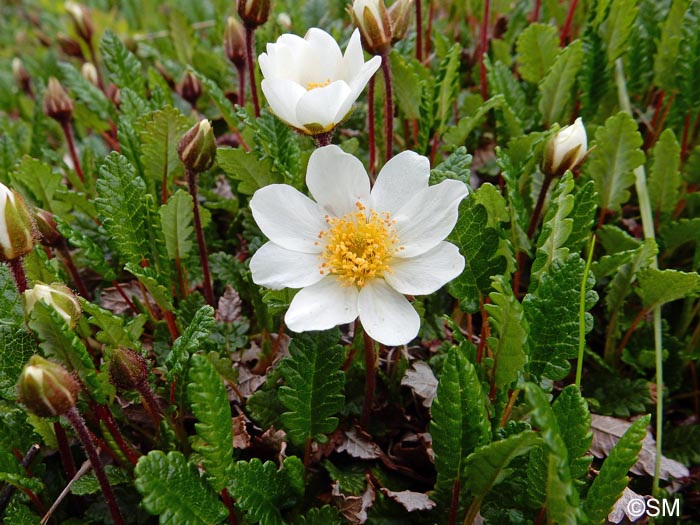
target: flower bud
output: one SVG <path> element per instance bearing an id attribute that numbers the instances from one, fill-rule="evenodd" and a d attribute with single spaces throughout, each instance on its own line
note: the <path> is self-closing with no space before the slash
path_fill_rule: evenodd
<path id="1" fill-rule="evenodd" d="M 195 124 L 183 137 L 178 146 L 178 153 L 181 160 L 186 167 L 196 173 L 201 173 L 211 168 L 215 162 L 216 154 L 216 143 L 211 125 L 209 121 L 205 119 Z"/>
<path id="2" fill-rule="evenodd" d="M 84 61 L 85 57 L 83 51 L 78 41 L 64 34 L 58 34 L 56 37 L 57 42 L 62 52 L 66 54 L 67 56 L 77 58 Z"/>
<path id="3" fill-rule="evenodd" d="M 105 91 L 105 95 L 111 100 L 116 107 L 119 107 L 121 103 L 121 93 L 119 88 L 114 83 L 110 83 L 107 87 Z"/>
<path id="4" fill-rule="evenodd" d="M 224 45 L 227 58 L 238 68 L 244 67 L 246 60 L 246 53 L 245 32 L 242 24 L 234 17 L 227 17 L 226 26 L 224 36 Z"/>
<path id="5" fill-rule="evenodd" d="M 291 18 L 288 13 L 282 12 L 277 16 L 276 21 L 281 28 L 286 31 L 290 31 L 292 26 L 292 22 Z"/>
<path id="6" fill-rule="evenodd" d="M 186 71 L 176 88 L 177 91 L 193 108 L 202 93 L 202 86 L 200 81 L 195 74 L 190 71 Z"/>
<path id="7" fill-rule="evenodd" d="M 59 231 L 55 220 L 53 214 L 45 210 L 40 209 L 36 209 L 34 215 L 35 222 L 40 236 L 40 241 L 42 245 L 49 247 L 57 247 L 61 245 L 63 240 L 63 237 Z"/>
<path id="8" fill-rule="evenodd" d="M 53 417 L 67 413 L 77 402 L 80 386 L 76 379 L 62 366 L 47 360 L 37 355 L 33 355 L 23 369 L 18 382 L 18 389 L 19 399 L 27 408 L 31 412 L 41 417 Z"/>
<path id="9" fill-rule="evenodd" d="M 554 137 L 550 139 L 546 146 L 542 167 L 542 171 L 547 175 L 554 176 L 559 176 L 568 170 L 572 169 L 582 162 L 586 155 L 587 149 L 587 135 L 581 118 L 579 116 L 574 123 L 561 129 Z"/>
<path id="10" fill-rule="evenodd" d="M 13 75 L 20 89 L 27 94 L 31 94 L 31 79 L 21 59 L 16 56 L 12 61 L 12 69 Z"/>
<path id="11" fill-rule="evenodd" d="M 407 34 L 412 18 L 414 0 L 396 0 L 388 10 L 391 24 L 392 34 L 392 44 L 402 40 Z"/>
<path id="12" fill-rule="evenodd" d="M 50 77 L 48 87 L 44 95 L 43 107 L 45 114 L 62 124 L 67 124 L 70 120 L 74 107 L 72 101 L 59 81 L 54 77 Z"/>
<path id="13" fill-rule="evenodd" d="M 36 233 L 35 225 L 30 211 L 21 195 L 0 183 L 0 261 L 8 261 L 16 259 L 24 255 L 33 249 Z"/>
<path id="14" fill-rule="evenodd" d="M 96 69 L 95 65 L 90 62 L 84 62 L 81 68 L 81 73 L 82 77 L 90 83 L 95 86 L 99 86 L 99 81 L 97 69 Z"/>
<path id="15" fill-rule="evenodd" d="M 363 47 L 371 54 L 378 55 L 386 54 L 389 50 L 392 40 L 392 29 L 391 22 L 388 11 L 383 0 L 353 0 L 352 6 L 347 8 L 355 26 L 359 28 L 361 35 Z"/>
<path id="16" fill-rule="evenodd" d="M 268 20 L 271 10 L 271 4 L 270 0 L 238 0 L 238 13 L 246 26 L 254 28 L 263 24 Z"/>
<path id="17" fill-rule="evenodd" d="M 24 292 L 24 304 L 26 315 L 30 314 L 36 303 L 43 300 L 46 304 L 54 309 L 68 324 L 73 329 L 82 315 L 82 309 L 79 301 L 71 289 L 61 283 L 53 283 L 50 285 L 39 283 Z"/>
<path id="18" fill-rule="evenodd" d="M 146 383 L 148 375 L 148 366 L 145 358 L 137 352 L 127 348 L 119 347 L 113 351 L 109 369 L 110 377 L 113 384 L 120 389 L 127 390 L 137 389 Z"/>
<path id="19" fill-rule="evenodd" d="M 94 26 L 91 17 L 87 8 L 76 2 L 69 1 L 65 3 L 66 11 L 72 20 L 76 32 L 86 43 L 90 42 L 94 33 Z"/>

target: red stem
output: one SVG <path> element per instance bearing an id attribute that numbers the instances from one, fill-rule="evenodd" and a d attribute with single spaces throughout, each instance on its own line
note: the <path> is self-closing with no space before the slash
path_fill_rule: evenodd
<path id="1" fill-rule="evenodd" d="M 545 175 L 535 208 L 531 217 L 530 225 L 528 226 L 527 235 L 531 240 L 539 222 L 546 196 L 553 179 L 552 175 Z"/>
<path id="2" fill-rule="evenodd" d="M 129 307 L 135 314 L 140 313 L 135 305 L 126 294 L 122 288 L 119 282 L 113 279 L 112 284 L 115 288 L 119 294 Z"/>
<path id="3" fill-rule="evenodd" d="M 138 461 L 139 456 L 124 439 L 118 427 L 110 409 L 106 406 L 94 402 L 90 404 L 94 413 L 100 421 L 104 422 L 107 428 L 122 452 L 131 464 L 135 466 Z"/>
<path id="4" fill-rule="evenodd" d="M 640 323 L 649 311 L 649 308 L 643 308 L 634 319 L 625 334 L 622 340 L 617 349 L 617 356 L 621 355 L 623 350 L 626 346 L 633 333 L 636 329 Z"/>
<path id="5" fill-rule="evenodd" d="M 25 293 L 23 292 L 27 290 L 27 281 L 25 273 L 23 268 L 22 257 L 17 258 L 7 261 L 8 265 L 13 274 L 19 294 Z"/>
<path id="6" fill-rule="evenodd" d="M 683 163 L 687 157 L 688 151 L 688 138 L 689 134 L 690 122 L 691 117 L 689 113 L 685 115 L 681 146 L 681 163 Z"/>
<path id="7" fill-rule="evenodd" d="M 423 58 L 422 39 L 423 38 L 422 31 L 422 0 L 416 0 L 415 4 L 416 20 L 416 59 L 421 63 Z"/>
<path id="8" fill-rule="evenodd" d="M 376 357 L 375 353 L 374 342 L 370 336 L 365 332 L 363 335 L 364 339 L 365 353 L 365 365 L 366 371 L 365 390 L 365 394 L 362 412 L 360 421 L 360 425 L 364 430 L 368 430 L 370 416 L 372 408 L 376 382 Z"/>
<path id="9" fill-rule="evenodd" d="M 449 510 L 448 525 L 456 525 L 457 519 L 457 514 L 459 506 L 460 486 L 460 479 L 458 478 L 454 480 L 452 489 L 450 511 Z"/>
<path id="10" fill-rule="evenodd" d="M 530 21 L 532 22 L 536 22 L 539 20 L 541 7 L 541 0 L 535 0 L 535 2 L 532 13 L 531 12 Z"/>
<path id="11" fill-rule="evenodd" d="M 385 143 L 386 147 L 385 156 L 385 161 L 391 160 L 393 153 L 393 129 L 394 109 L 392 83 L 392 79 L 391 66 L 388 53 L 385 53 L 382 57 L 381 66 L 385 83 L 385 118 L 384 122 L 385 132 Z"/>
<path id="12" fill-rule="evenodd" d="M 254 52 L 255 40 L 254 38 L 255 28 L 250 26 L 245 26 L 246 38 L 246 54 L 247 60 L 249 81 L 252 101 L 253 101 L 254 113 L 256 117 L 260 117 L 260 108 L 255 77 Z"/>
<path id="13" fill-rule="evenodd" d="M 663 107 L 663 103 L 665 96 L 665 91 L 661 90 L 657 95 L 656 100 L 654 113 L 651 121 L 649 126 L 649 130 L 644 144 L 644 150 L 646 150 L 652 146 L 653 141 L 656 134 L 656 128 L 657 122 L 660 116 L 661 111 Z"/>
<path id="14" fill-rule="evenodd" d="M 369 152 L 369 173 L 371 178 L 373 178 L 376 172 L 376 142 L 375 119 L 375 76 L 372 76 L 369 81 L 368 92 L 368 130 Z"/>
<path id="15" fill-rule="evenodd" d="M 488 99 L 488 92 L 486 68 L 484 57 L 487 52 L 488 40 L 488 33 L 490 14 L 490 0 L 484 0 L 484 13 L 482 21 L 481 31 L 479 64 L 480 66 L 480 74 L 481 94 L 484 101 Z"/>
<path id="16" fill-rule="evenodd" d="M 141 396 L 144 406 L 153 420 L 157 433 L 160 427 L 160 423 L 164 417 L 161 409 L 153 392 L 148 384 L 146 383 L 136 387 Z"/>
<path id="17" fill-rule="evenodd" d="M 430 54 L 431 42 L 431 38 L 433 25 L 434 13 L 434 2 L 429 2 L 428 23 L 427 31 L 426 35 L 424 51 L 424 56 L 427 61 Z"/>
<path id="18" fill-rule="evenodd" d="M 245 104 L 245 71 L 246 71 L 245 67 L 237 67 L 238 81 L 238 103 L 242 108 Z"/>
<path id="19" fill-rule="evenodd" d="M 65 241 L 63 239 L 63 246 L 59 247 L 59 251 L 64 259 L 64 261 L 69 272 L 80 295 L 84 298 L 89 300 L 91 296 L 85 285 L 73 260 Z"/>
<path id="20" fill-rule="evenodd" d="M 187 168 L 187 177 L 190 195 L 192 196 L 194 207 L 193 206 L 195 228 L 199 250 L 200 258 L 203 274 L 203 279 L 204 295 L 207 302 L 210 306 L 215 306 L 208 260 L 207 248 L 202 228 L 199 210 L 199 205 L 197 199 L 197 188 L 196 173 Z"/>
<path id="21" fill-rule="evenodd" d="M 562 28 L 560 35 L 560 46 L 564 47 L 568 41 L 569 35 L 571 31 L 571 26 L 573 21 L 573 17 L 579 0 L 571 0 L 567 14 L 564 26 Z"/>
<path id="22" fill-rule="evenodd" d="M 84 175 L 82 169 L 75 147 L 74 140 L 74 136 L 72 126 L 70 122 L 66 121 L 61 125 L 69 150 L 70 155 L 74 165 L 75 170 L 82 183 L 85 183 Z"/>
<path id="23" fill-rule="evenodd" d="M 68 479 L 72 479 L 75 475 L 77 471 L 72 454 L 71 453 L 65 430 L 57 420 L 53 425 L 54 432 L 56 436 L 60 458 L 67 477 Z"/>
<path id="24" fill-rule="evenodd" d="M 229 511 L 229 525 L 238 525 L 237 517 L 236 517 L 234 501 L 230 494 L 225 487 L 221 492 L 221 496 L 224 504 Z"/>

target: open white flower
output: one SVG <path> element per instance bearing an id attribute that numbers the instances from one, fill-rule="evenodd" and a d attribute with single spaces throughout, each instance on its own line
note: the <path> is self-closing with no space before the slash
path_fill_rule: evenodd
<path id="1" fill-rule="evenodd" d="M 270 240 L 255 253 L 250 263 L 254 282 L 273 289 L 302 288 L 295 296 L 285 317 L 286 324 L 292 331 L 324 330 L 359 318 L 366 332 L 374 339 L 386 345 L 406 344 L 418 334 L 420 318 L 404 294 L 417 295 L 430 294 L 461 273 L 465 263 L 456 246 L 444 240 L 457 222 L 459 202 L 467 195 L 467 187 L 459 181 L 447 180 L 433 186 L 428 185 L 430 169 L 428 159 L 410 151 L 399 154 L 384 165 L 371 192 L 368 176 L 361 162 L 335 145 L 316 149 L 309 160 L 306 182 L 315 202 L 287 184 L 266 185 L 255 193 L 250 204 L 256 222 Z"/>
<path id="2" fill-rule="evenodd" d="M 267 44 L 267 52 L 260 55 L 258 60 L 264 78 L 261 87 L 273 112 L 287 124 L 307 134 L 315 135 L 330 131 L 347 116 L 355 101 L 371 77 L 381 65 L 381 58 L 377 56 L 365 63 L 358 30 L 354 31 L 343 56 L 337 43 L 331 35 L 318 28 L 311 28 L 303 38 L 292 34 L 284 34 L 274 43 Z"/>

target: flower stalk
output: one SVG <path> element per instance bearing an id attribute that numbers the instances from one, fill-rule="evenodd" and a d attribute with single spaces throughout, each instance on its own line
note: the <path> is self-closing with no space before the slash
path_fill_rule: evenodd
<path id="1" fill-rule="evenodd" d="M 197 198 L 197 173 L 188 168 L 186 171 L 189 192 L 193 200 L 193 209 L 194 223 L 197 241 L 199 249 L 200 259 L 203 275 L 203 287 L 205 299 L 209 305 L 214 306 L 214 298 L 208 259 L 208 252 L 200 217 L 199 206 Z"/>
<path id="2" fill-rule="evenodd" d="M 260 117 L 260 107 L 255 76 L 254 52 L 255 46 L 255 28 L 250 26 L 246 25 L 245 29 L 246 47 L 246 56 L 251 97 L 253 103 L 254 113 L 256 117 Z"/>
<path id="3" fill-rule="evenodd" d="M 28 286 L 27 281 L 26 275 L 23 267 L 22 256 L 14 259 L 7 261 L 8 266 L 9 266 L 14 278 L 17 287 L 18 293 L 22 294 L 26 291 Z"/>
<path id="4" fill-rule="evenodd" d="M 376 363 L 375 342 L 365 331 L 363 335 L 365 352 L 365 387 L 363 407 L 360 421 L 360 425 L 364 430 L 368 430 L 376 385 Z"/>
<path id="5" fill-rule="evenodd" d="M 384 53 L 382 57 L 381 67 L 384 79 L 385 87 L 385 119 L 384 123 L 385 131 L 385 160 L 387 161 L 391 159 L 393 155 L 393 128 L 394 108 L 392 84 L 392 78 L 391 67 L 389 59 L 389 53 Z"/>

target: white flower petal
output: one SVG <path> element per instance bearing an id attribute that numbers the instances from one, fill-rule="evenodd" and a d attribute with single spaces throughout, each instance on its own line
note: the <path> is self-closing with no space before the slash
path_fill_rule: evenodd
<path id="1" fill-rule="evenodd" d="M 381 66 L 381 56 L 375 56 L 364 64 L 358 73 L 350 78 L 345 77 L 350 86 L 355 100 L 357 99 L 370 79 Z"/>
<path id="2" fill-rule="evenodd" d="M 357 27 L 353 32 L 348 43 L 342 62 L 342 70 L 343 74 L 342 78 L 348 81 L 359 74 L 365 64 L 359 29 Z"/>
<path id="3" fill-rule="evenodd" d="M 443 241 L 427 252 L 419 256 L 408 258 L 394 258 L 390 264 L 392 272 L 385 273 L 384 277 L 387 283 L 397 291 L 403 294 L 418 295 L 426 295 L 434 292 L 453 279 L 460 275 L 464 268 L 466 262 L 456 246 L 448 242 Z"/>
<path id="4" fill-rule="evenodd" d="M 306 253 L 318 253 L 322 251 L 321 246 L 317 245 L 319 232 L 327 230 L 324 211 L 316 203 L 291 186 L 282 184 L 272 184 L 264 187 L 256 191 L 251 200 L 250 205 L 254 219 L 264 234 L 273 242 L 283 248 Z"/>
<path id="5" fill-rule="evenodd" d="M 420 319 L 417 313 L 408 300 L 401 294 L 394 290 L 382 279 L 373 279 L 366 284 L 359 293 L 358 308 L 361 323 L 368 335 L 378 342 L 390 346 L 395 346 L 405 344 L 415 338 L 420 326 Z"/>
<path id="6" fill-rule="evenodd" d="M 296 83 L 291 80 L 279 78 L 266 78 L 262 80 L 261 87 L 273 113 L 279 118 L 291 126 L 302 129 L 303 125 L 296 119 L 296 108 L 299 101 L 306 93 L 306 90 Z"/>
<path id="7" fill-rule="evenodd" d="M 312 330 L 326 330 L 338 325 L 351 322 L 357 318 L 357 301 L 358 293 L 356 287 L 344 287 L 334 276 L 328 276 L 319 282 L 311 286 L 302 289 L 295 296 L 285 316 L 285 322 L 290 331 L 301 332 Z"/>
<path id="8" fill-rule="evenodd" d="M 403 250 L 396 253 L 396 257 L 412 257 L 423 254 L 435 246 L 449 234 L 454 227 L 458 217 L 458 204 L 468 193 L 466 185 L 460 181 L 452 180 L 446 180 L 437 185 L 423 189 L 406 204 L 400 208 L 393 217 L 396 221 L 394 226 Z"/>
<path id="9" fill-rule="evenodd" d="M 393 215 L 405 204 L 422 190 L 427 188 L 430 174 L 430 164 L 427 158 L 411 151 L 404 151 L 388 161 L 379 173 L 371 192 L 372 196 L 373 209 L 380 212 L 387 211 Z"/>
<path id="10" fill-rule="evenodd" d="M 304 74 L 303 78 L 308 82 L 322 82 L 339 80 L 339 74 L 342 63 L 342 54 L 337 42 L 329 33 L 317 28 L 311 28 L 306 34 L 304 38 L 309 44 L 307 59 L 305 62 Z"/>
<path id="11" fill-rule="evenodd" d="M 309 91 L 299 100 L 296 106 L 296 121 L 304 125 L 309 124 L 319 124 L 325 128 L 330 127 L 337 123 L 335 119 L 340 108 L 345 104 L 347 99 L 351 96 L 351 90 L 347 83 L 343 81 L 336 81 L 324 87 L 320 87 Z"/>
<path id="12" fill-rule="evenodd" d="M 250 261 L 250 268 L 254 283 L 276 290 L 287 288 L 302 288 L 316 283 L 324 277 L 319 270 L 319 258 L 318 254 L 303 253 L 286 249 L 279 246 L 272 242 L 268 242 L 257 250 Z"/>
<path id="13" fill-rule="evenodd" d="M 356 202 L 360 201 L 367 202 L 370 192 L 368 176 L 361 161 L 352 155 L 346 153 L 336 145 L 330 145 L 315 150 L 310 157 L 307 170 L 306 182 L 311 193 L 321 207 L 331 214 L 338 217 L 357 211 Z"/>

